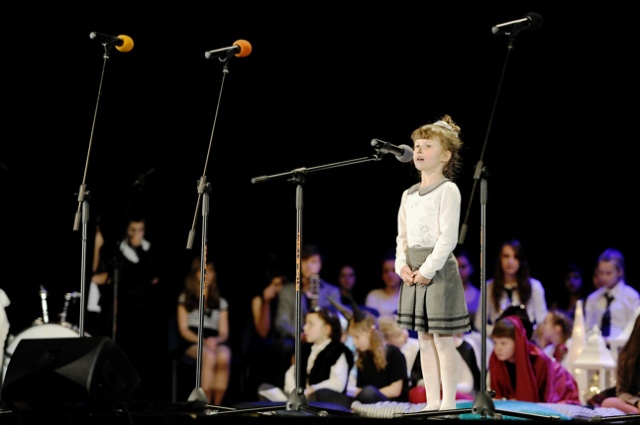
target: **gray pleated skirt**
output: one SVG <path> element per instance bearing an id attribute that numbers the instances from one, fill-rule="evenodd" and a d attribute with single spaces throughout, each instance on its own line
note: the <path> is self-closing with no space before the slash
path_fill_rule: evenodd
<path id="1" fill-rule="evenodd" d="M 409 286 L 403 283 L 401 288 L 398 311 L 398 324 L 402 328 L 437 334 L 448 334 L 463 333 L 471 330 L 469 314 L 464 295 L 463 284 L 459 272 L 457 261 L 451 253 L 443 268 L 435 274 L 430 284 L 426 286 L 418 285 Z M 408 248 L 407 257 L 407 262 L 413 271 L 417 270 L 434 248 Z"/>

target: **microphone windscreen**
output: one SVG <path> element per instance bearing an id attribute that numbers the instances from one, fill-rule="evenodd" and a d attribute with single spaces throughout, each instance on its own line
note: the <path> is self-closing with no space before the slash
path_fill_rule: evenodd
<path id="1" fill-rule="evenodd" d="M 537 13 L 531 12 L 524 16 L 530 20 L 529 29 L 530 31 L 534 31 L 539 29 L 541 28 L 543 23 L 543 19 L 541 15 Z"/>
<path id="2" fill-rule="evenodd" d="M 403 144 L 399 146 L 403 149 L 403 151 L 402 155 L 397 155 L 395 156 L 399 161 L 404 163 L 411 162 L 413 158 L 413 150 L 408 145 L 404 144 Z"/>
<path id="3" fill-rule="evenodd" d="M 236 53 L 235 56 L 238 57 L 244 57 L 248 56 L 251 52 L 252 48 L 251 44 L 248 41 L 241 39 L 236 41 L 232 44 L 235 46 L 239 46 L 240 48 L 240 52 Z"/>
<path id="4" fill-rule="evenodd" d="M 120 39 L 124 41 L 123 42 L 121 46 L 116 46 L 116 49 L 122 52 L 128 52 L 132 50 L 134 45 L 132 38 L 126 35 L 118 35 L 119 40 Z"/>

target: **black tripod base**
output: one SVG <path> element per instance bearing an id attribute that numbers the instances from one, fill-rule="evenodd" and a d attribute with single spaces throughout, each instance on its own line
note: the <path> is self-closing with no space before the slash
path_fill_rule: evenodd
<path id="1" fill-rule="evenodd" d="M 422 411 L 405 413 L 401 413 L 396 416 L 409 417 L 415 418 L 418 417 L 441 417 L 444 419 L 457 419 L 456 416 L 460 414 L 468 413 L 472 413 L 472 408 L 459 408 L 461 409 L 442 410 L 426 411 Z"/>
<path id="2" fill-rule="evenodd" d="M 354 415 L 350 411 L 322 407 L 320 402 L 317 406 L 309 405 L 304 394 L 304 389 L 293 390 L 285 404 L 280 404 L 276 402 L 260 402 L 261 406 L 251 407 L 241 407 L 230 410 L 218 411 L 212 411 L 210 415 L 248 414 L 255 413 L 261 413 L 265 415 L 270 415 L 293 416 L 300 415 L 326 417 L 331 414 L 336 415 Z M 252 406 L 258 403 L 251 403 Z"/>
<path id="3" fill-rule="evenodd" d="M 202 406 L 202 408 L 212 409 L 217 411 L 218 410 L 233 410 L 235 409 L 214 405 L 208 404 L 206 396 L 204 392 L 200 387 L 196 387 L 191 393 L 188 399 L 189 403 L 194 406 Z"/>
<path id="4" fill-rule="evenodd" d="M 294 405 L 287 403 L 285 404 L 278 404 L 256 407 L 238 408 L 231 410 L 213 411 L 209 414 L 214 415 L 244 414 L 261 413 L 265 415 L 274 415 L 278 414 L 277 412 L 282 411 L 281 415 L 285 415 L 291 412 L 291 414 L 304 413 L 311 415 L 322 417 L 325 417 L 329 415 L 328 411 L 302 404 L 298 405 Z"/>

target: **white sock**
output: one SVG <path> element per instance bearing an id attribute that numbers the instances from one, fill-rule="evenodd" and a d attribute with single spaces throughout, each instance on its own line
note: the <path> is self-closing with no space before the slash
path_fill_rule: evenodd
<path id="1" fill-rule="evenodd" d="M 420 358 L 426 394 L 427 404 L 422 410 L 425 411 L 434 411 L 440 409 L 440 374 L 437 354 L 433 336 L 434 335 L 423 332 L 418 333 L 420 348 Z"/>
<path id="2" fill-rule="evenodd" d="M 443 335 L 435 334 L 433 339 L 435 344 L 440 366 L 440 372 L 442 383 L 442 400 L 440 410 L 449 410 L 456 409 L 456 398 L 458 374 L 458 356 L 456 350 L 455 343 L 452 335 Z"/>

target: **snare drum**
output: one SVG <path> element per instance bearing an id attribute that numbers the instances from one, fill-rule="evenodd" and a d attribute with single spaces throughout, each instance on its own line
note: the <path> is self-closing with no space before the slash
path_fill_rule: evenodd
<path id="1" fill-rule="evenodd" d="M 23 339 L 34 339 L 57 338 L 79 337 L 79 333 L 69 326 L 60 324 L 50 323 L 45 324 L 36 324 L 29 328 L 21 332 L 7 343 L 4 355 L 2 367 L 2 372 L 3 382 L 11 357 L 20 341 Z"/>

